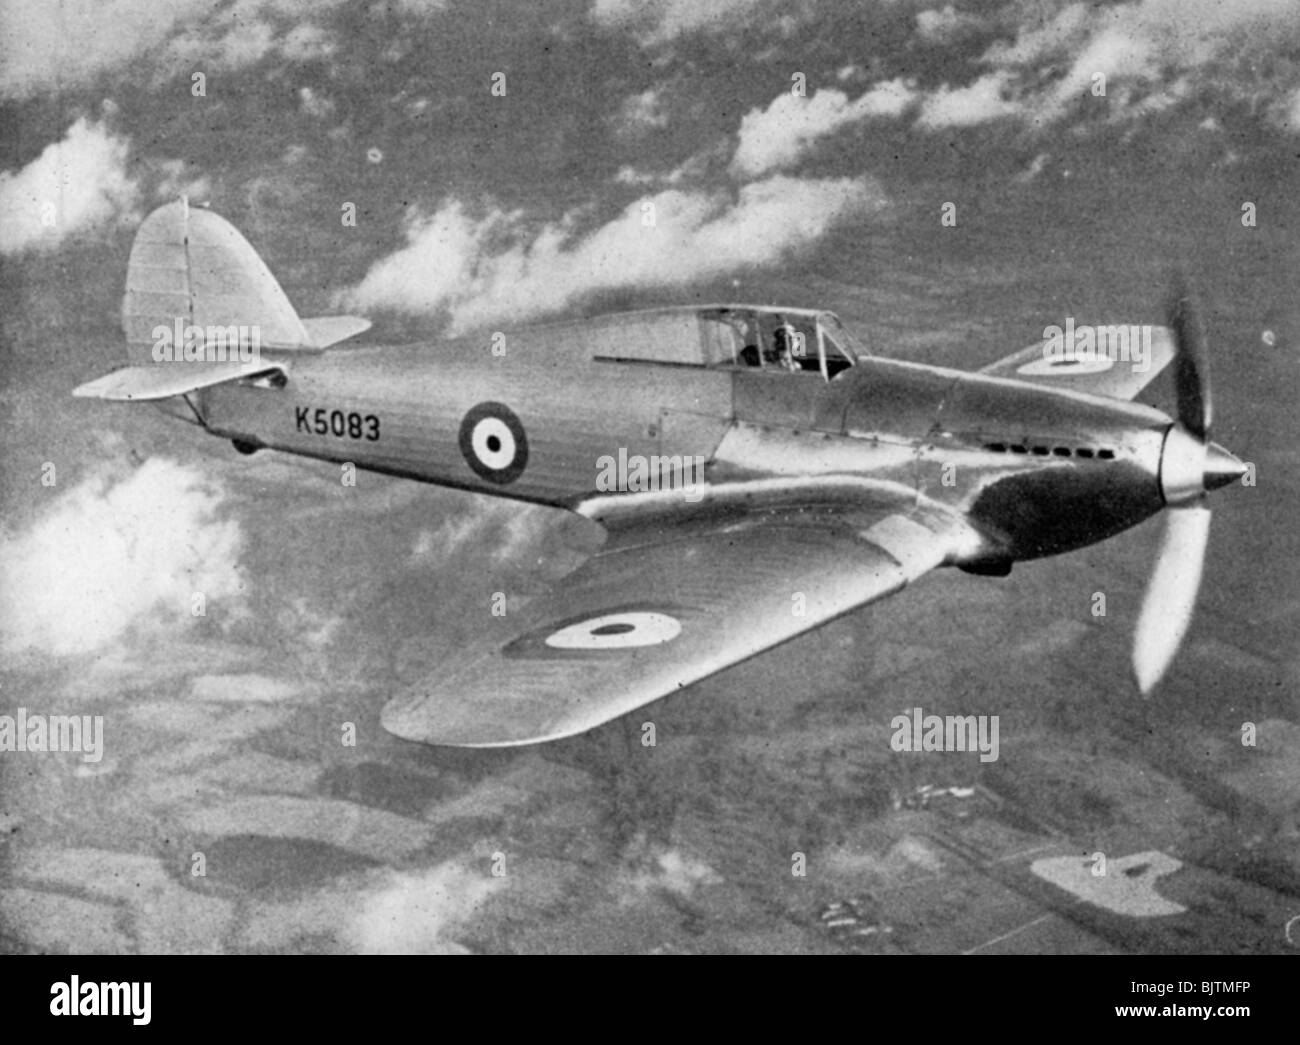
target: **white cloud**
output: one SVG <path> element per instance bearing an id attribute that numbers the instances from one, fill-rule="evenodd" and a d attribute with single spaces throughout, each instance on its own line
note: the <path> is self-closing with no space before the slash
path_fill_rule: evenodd
<path id="1" fill-rule="evenodd" d="M 301 109 L 307 115 L 317 119 L 327 119 L 333 116 L 336 110 L 336 106 L 333 100 L 326 95 L 320 94 L 307 85 L 298 90 L 298 96 Z"/>
<path id="2" fill-rule="evenodd" d="M 1300 88 L 1297 88 L 1279 107 L 1277 113 L 1277 122 L 1284 128 L 1293 133 L 1300 134 Z"/>
<path id="3" fill-rule="evenodd" d="M 346 307 L 374 307 L 419 314 L 433 313 L 468 294 L 476 263 L 494 229 L 509 223 L 511 217 L 498 211 L 480 220 L 473 218 L 459 201 L 451 200 L 430 217 L 414 211 L 408 218 L 406 247 L 372 265 L 361 284 L 345 296 Z"/>
<path id="4" fill-rule="evenodd" d="M 447 7 L 447 0 L 398 0 L 398 6 L 404 13 L 418 15 L 433 14 L 443 12 Z"/>
<path id="5" fill-rule="evenodd" d="M 242 539 L 237 521 L 218 518 L 223 495 L 197 470 L 166 459 L 152 458 L 124 477 L 111 479 L 106 469 L 61 494 L 24 533 L 0 535 L 0 636 L 7 654 L 29 649 L 55 654 L 75 654 L 91 651 L 120 638 L 134 624 L 159 610 L 170 626 L 179 629 L 191 621 L 192 594 L 201 591 L 209 602 L 236 594 L 241 581 L 236 569 Z"/>
<path id="6" fill-rule="evenodd" d="M 467 868 L 453 860 L 430 869 L 406 872 L 385 871 L 373 889 L 360 897 L 358 909 L 343 932 L 344 939 L 362 954 L 443 954 L 466 953 L 467 949 L 452 937 L 452 933 L 477 913 L 491 895 L 500 890 L 504 881 Z"/>
<path id="7" fill-rule="evenodd" d="M 739 131 L 739 142 L 732 164 L 733 172 L 751 177 L 795 166 L 816 142 L 842 127 L 872 116 L 898 116 L 915 100 L 916 92 L 911 83 L 899 79 L 879 83 L 851 103 L 845 93 L 834 89 L 819 90 L 810 98 L 784 93 L 773 100 L 766 110 L 754 109 L 743 117 Z"/>
<path id="8" fill-rule="evenodd" d="M 207 7 L 205 0 L 178 0 L 161 7 L 152 0 L 68 0 L 54 5 L 42 0 L 0 0 L 0 40 L 4 41 L 5 62 L 0 63 L 0 94 L 26 96 L 40 89 L 87 82 L 103 70 L 119 66 L 165 39 L 180 21 Z"/>
<path id="9" fill-rule="evenodd" d="M 1150 114 L 1159 113 L 1172 108 L 1192 94 L 1192 84 L 1189 77 L 1184 76 L 1155 91 L 1141 95 L 1137 90 L 1126 90 L 1121 93 L 1122 105 L 1112 116 L 1112 121 L 1135 120 Z"/>
<path id="10" fill-rule="evenodd" d="M 159 178 L 152 195 L 161 202 L 169 202 L 183 196 L 197 202 L 206 201 L 211 193 L 211 181 L 205 176 L 192 174 L 185 161 L 173 159 L 155 162 Z"/>
<path id="11" fill-rule="evenodd" d="M 197 71 L 210 78 L 218 71 L 235 69 L 258 62 L 273 50 L 276 38 L 275 28 L 270 24 L 257 18 L 237 18 L 233 16 L 236 6 L 228 17 L 218 14 L 190 26 L 158 49 L 156 58 L 150 64 L 157 84 L 174 75 L 190 77 Z"/>
<path id="12" fill-rule="evenodd" d="M 628 900 L 635 900 L 637 895 L 659 890 L 664 890 L 689 899 L 701 888 L 721 884 L 724 879 L 705 862 L 678 848 L 664 848 L 647 844 L 643 838 L 639 836 L 631 845 L 630 857 L 636 868 L 623 873 L 620 884 L 627 888 Z"/>
<path id="13" fill-rule="evenodd" d="M 1259 55 L 1273 48 L 1293 47 L 1300 42 L 1300 5 L 1291 0 L 1141 0 L 1106 6 L 1078 3 L 1060 4 L 1050 18 L 1033 17 L 1022 26 L 1013 41 L 996 43 L 985 52 L 980 61 L 1014 76 L 1022 85 L 1021 114 L 1037 123 L 1059 120 L 1074 99 L 1086 96 L 1097 73 L 1106 76 L 1108 103 L 1118 109 L 1149 97 L 1146 91 L 1112 93 L 1113 84 L 1143 84 L 1165 89 L 1171 103 L 1194 93 L 1178 85 L 1179 78 L 1191 70 L 1216 75 L 1215 83 L 1230 95 L 1247 95 L 1257 87 L 1242 80 L 1240 66 L 1231 62 L 1233 52 L 1249 54 L 1252 68 L 1263 64 Z M 1159 109 L 1159 105 L 1146 104 L 1124 115 L 1137 116 Z"/>
<path id="14" fill-rule="evenodd" d="M 951 3 L 943 8 L 919 11 L 916 17 L 918 35 L 928 43 L 942 44 L 951 42 L 981 26 L 981 20 L 976 16 L 957 11 Z"/>
<path id="15" fill-rule="evenodd" d="M 190 681 L 189 699 L 197 702 L 240 703 L 273 703 L 290 702 L 299 697 L 302 688 L 296 683 L 256 673 L 212 674 L 193 677 Z"/>
<path id="16" fill-rule="evenodd" d="M 288 61 L 304 61 L 331 57 L 337 49 L 337 44 L 332 35 L 320 27 L 309 24 L 299 24 L 293 28 L 284 36 L 279 45 L 283 57 Z"/>
<path id="17" fill-rule="evenodd" d="M 1046 167 L 1051 155 L 1047 153 L 1040 153 L 1034 157 L 1031 163 L 1014 177 L 1015 182 L 1023 184 L 1029 183 L 1038 177 Z"/>
<path id="18" fill-rule="evenodd" d="M 527 236 L 521 215 L 494 211 L 481 218 L 472 217 L 458 200 L 445 203 L 433 216 L 414 214 L 407 229 L 408 246 L 374 264 L 359 285 L 339 297 L 343 307 L 388 309 L 415 314 L 449 313 L 454 334 L 496 321 L 520 321 L 558 310 L 594 290 L 648 286 L 674 286 L 751 267 L 757 260 L 775 264 L 814 242 L 839 221 L 882 204 L 878 190 L 864 178 L 811 180 L 777 176 L 741 187 L 737 195 L 669 190 L 630 203 L 618 217 L 585 235 L 574 234 L 577 220 L 572 214 Z M 652 212 L 655 224 L 645 225 L 644 217 Z"/>
<path id="19" fill-rule="evenodd" d="M 118 69 L 137 59 L 150 75 L 243 67 L 277 48 L 288 58 L 296 60 L 330 54 L 334 44 L 330 36 L 308 19 L 343 2 L 335 0 L 237 0 L 222 7 L 207 0 L 103 0 L 0 0 L 0 40 L 4 40 L 4 61 L 0 63 L 0 95 L 26 97 L 39 91 L 86 84 L 102 72 Z M 299 23 L 284 31 L 279 26 L 291 18 Z"/>
<path id="20" fill-rule="evenodd" d="M 1082 3 L 1074 3 L 1062 8 L 1048 21 L 1030 19 L 1018 31 L 1014 42 L 997 41 L 985 52 L 982 61 L 1001 67 L 1025 66 L 1055 57 L 1087 33 L 1090 25 L 1090 6 Z"/>
<path id="21" fill-rule="evenodd" d="M 669 119 L 662 106 L 662 92 L 653 88 L 629 97 L 625 100 L 616 117 L 616 127 L 621 134 L 631 137 L 667 126 Z"/>
<path id="22" fill-rule="evenodd" d="M 76 232 L 97 226 L 116 218 L 133 216 L 140 186 L 125 172 L 129 142 L 111 134 L 105 126 L 82 118 L 72 125 L 62 141 L 49 145 L 37 158 L 16 173 L 0 172 L 0 254 L 13 254 L 28 249 L 51 249 Z"/>
<path id="23" fill-rule="evenodd" d="M 1120 29 L 1105 29 L 1089 39 L 1063 79 L 1059 81 L 1046 100 L 1046 115 L 1053 116 L 1071 101 L 1088 94 L 1096 76 L 1103 76 L 1107 82 L 1112 80 L 1149 81 L 1159 79 L 1160 45 L 1143 34 L 1133 34 Z"/>
<path id="24" fill-rule="evenodd" d="M 664 180 L 667 176 L 659 174 L 642 171 L 630 165 L 623 165 L 615 174 L 613 179 L 616 183 L 625 185 L 640 186 L 658 184 Z"/>
<path id="25" fill-rule="evenodd" d="M 945 85 L 926 98 L 916 125 L 929 131 L 952 127 L 968 127 L 1019 113 L 1021 109 L 1016 103 L 1005 98 L 1004 93 L 1011 77 L 1006 71 L 998 71 L 984 76 L 966 87 L 950 88 Z"/>
<path id="26" fill-rule="evenodd" d="M 725 165 L 731 150 L 730 140 L 724 138 L 719 140 L 715 145 L 692 155 L 670 171 L 664 172 L 647 171 L 628 165 L 619 168 L 613 178 L 616 183 L 633 186 L 649 186 L 672 187 L 688 182 L 700 182 L 712 171 L 720 171 Z"/>

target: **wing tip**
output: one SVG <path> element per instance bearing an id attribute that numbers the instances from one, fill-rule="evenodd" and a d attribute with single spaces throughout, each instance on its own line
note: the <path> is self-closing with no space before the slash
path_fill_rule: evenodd
<path id="1" fill-rule="evenodd" d="M 79 398 L 95 398 L 105 400 L 120 400 L 133 398 L 130 394 L 117 391 L 121 369 L 84 383 L 72 389 L 71 396 Z"/>
<path id="2" fill-rule="evenodd" d="M 510 748 L 534 745 L 575 735 L 590 727 L 547 731 L 535 736 L 511 735 L 506 728 L 495 732 L 492 728 L 440 726 L 429 712 L 427 698 L 398 697 L 391 700 L 381 709 L 380 723 L 387 732 L 401 739 L 430 746 L 478 749 Z"/>

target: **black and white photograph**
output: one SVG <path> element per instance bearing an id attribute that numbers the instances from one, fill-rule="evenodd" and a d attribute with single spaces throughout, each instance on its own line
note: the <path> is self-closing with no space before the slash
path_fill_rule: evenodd
<path id="1" fill-rule="evenodd" d="M 899 955 L 1282 956 L 1300 949 L 1300 3 L 1279 0 L 0 0 L 0 954 L 15 956 L 302 955 L 821 955 L 890 964 Z M 1110 1002 L 1200 1019 L 1250 1015 L 1249 974 L 1185 984 L 1158 964 Z M 55 1015 L 147 1015 L 148 997 L 73 979 L 38 1001 Z"/>

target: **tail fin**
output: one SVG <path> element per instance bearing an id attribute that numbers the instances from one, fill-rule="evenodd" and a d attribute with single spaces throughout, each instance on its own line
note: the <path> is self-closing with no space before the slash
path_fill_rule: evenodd
<path id="1" fill-rule="evenodd" d="M 370 327 L 370 320 L 348 316 L 300 319 L 276 280 L 247 241 L 231 224 L 208 210 L 192 208 L 183 200 L 159 208 L 147 217 L 136 234 L 130 256 L 121 316 L 131 365 L 78 387 L 73 395 L 118 400 L 160 400 L 270 370 L 286 371 L 289 357 L 261 360 L 261 348 L 293 351 L 318 350 L 361 333 Z"/>
<path id="2" fill-rule="evenodd" d="M 145 219 L 136 235 L 130 256 L 122 317 L 131 363 L 149 364 L 163 328 L 169 332 L 191 326 L 202 328 L 256 328 L 261 347 L 291 349 L 312 347 L 308 332 L 273 275 L 244 237 L 229 223 L 209 210 L 190 207 L 185 199 L 159 207 Z"/>

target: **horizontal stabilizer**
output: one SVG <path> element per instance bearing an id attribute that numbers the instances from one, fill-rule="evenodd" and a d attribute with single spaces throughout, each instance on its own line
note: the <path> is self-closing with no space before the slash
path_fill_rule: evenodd
<path id="1" fill-rule="evenodd" d="M 74 396 L 120 401 L 144 401 L 165 399 L 199 389 L 246 377 L 285 371 L 280 364 L 268 364 L 265 360 L 241 361 L 237 359 L 219 362 L 193 361 L 124 367 L 78 387 L 72 392 Z"/>
<path id="2" fill-rule="evenodd" d="M 370 320 L 362 317 L 342 315 L 305 318 L 300 321 L 308 334 L 310 346 L 314 348 L 325 348 L 358 335 L 369 329 L 372 324 Z"/>

